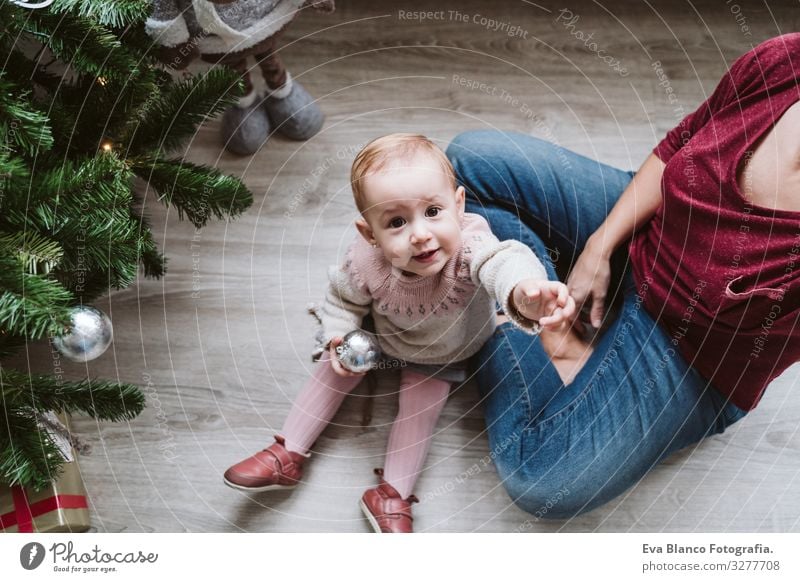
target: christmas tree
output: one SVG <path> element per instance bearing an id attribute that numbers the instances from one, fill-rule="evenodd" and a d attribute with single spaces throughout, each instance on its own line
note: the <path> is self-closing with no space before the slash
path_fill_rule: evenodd
<path id="1" fill-rule="evenodd" d="M 125 288 L 133 282 L 141 265 L 146 278 L 164 275 L 166 258 L 159 252 L 142 209 L 143 201 L 137 181 L 154 189 L 161 200 L 199 228 L 211 218 L 235 217 L 249 207 L 253 197 L 240 181 L 214 170 L 170 157 L 170 153 L 196 132 L 198 125 L 236 101 L 241 90 L 233 73 L 216 69 L 188 80 L 177 80 L 154 59 L 152 42 L 142 30 L 150 2 L 143 0 L 57 0 L 43 8 L 26 7 L 4 0 L 0 5 L 0 51 L 3 63 L 0 73 L 0 362 L 30 341 L 68 334 L 72 310 L 112 290 Z M 77 412 L 112 421 L 134 418 L 144 407 L 144 396 L 137 386 L 94 379 L 68 383 L 52 376 L 27 374 L 0 364 L 0 482 L 41 488 L 57 476 L 61 458 L 38 419 L 47 410 Z"/>

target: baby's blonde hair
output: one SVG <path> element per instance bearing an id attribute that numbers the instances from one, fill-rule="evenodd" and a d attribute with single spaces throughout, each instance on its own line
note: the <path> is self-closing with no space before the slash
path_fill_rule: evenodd
<path id="1" fill-rule="evenodd" d="M 365 209 L 365 193 L 363 185 L 364 178 L 370 173 L 377 172 L 386 166 L 388 162 L 400 159 L 407 159 L 421 151 L 430 154 L 439 162 L 455 189 L 456 185 L 455 173 L 452 165 L 442 150 L 426 137 L 420 134 L 402 133 L 394 133 L 374 139 L 365 146 L 357 155 L 352 165 L 351 172 L 351 185 L 356 205 L 359 211 L 363 213 Z"/>

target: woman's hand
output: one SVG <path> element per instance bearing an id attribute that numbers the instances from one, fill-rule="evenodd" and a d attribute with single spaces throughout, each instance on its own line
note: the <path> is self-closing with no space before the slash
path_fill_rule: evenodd
<path id="1" fill-rule="evenodd" d="M 331 367 L 336 374 L 342 377 L 349 377 L 362 376 L 366 373 L 355 373 L 345 368 L 340 362 L 336 348 L 343 343 L 343 338 L 338 336 L 331 339 L 329 346 L 329 352 Z"/>
<path id="2" fill-rule="evenodd" d="M 603 223 L 588 239 L 567 280 L 567 284 L 579 310 L 590 308 L 590 320 L 593 327 L 600 328 L 605 314 L 605 300 L 609 290 L 611 275 L 610 258 L 618 246 L 629 240 L 632 235 L 652 218 L 660 206 L 662 201 L 661 182 L 665 165 L 656 155 L 651 153 L 622 194 Z"/>
<path id="3" fill-rule="evenodd" d="M 590 308 L 590 320 L 592 327 L 600 328 L 605 312 L 605 301 L 611 280 L 610 255 L 602 249 L 601 245 L 589 238 L 581 254 L 574 265 L 567 281 L 571 296 L 574 298 L 579 311 Z"/>

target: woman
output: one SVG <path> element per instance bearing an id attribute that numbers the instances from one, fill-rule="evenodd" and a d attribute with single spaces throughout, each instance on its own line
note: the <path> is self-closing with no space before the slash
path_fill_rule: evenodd
<path id="1" fill-rule="evenodd" d="M 592 325 L 599 328 L 607 304 L 618 303 L 620 313 L 606 325 L 589 356 L 575 330 L 531 338 L 504 322 L 479 354 L 476 369 L 483 396 L 490 444 L 500 478 L 516 503 L 528 511 L 547 518 L 565 519 L 604 504 L 633 485 L 652 467 L 673 452 L 723 430 L 756 406 L 768 384 L 800 356 L 800 33 L 771 39 L 738 58 L 707 101 L 665 136 L 636 174 L 617 170 L 529 136 L 491 132 L 468 132 L 457 137 L 447 151 L 469 196 L 466 209 L 486 216 L 498 238 L 516 238 L 530 245 L 541 258 L 554 248 L 557 259 L 546 265 L 550 278 L 557 278 L 556 269 L 569 268 L 568 285 L 579 307 L 590 308 Z"/>

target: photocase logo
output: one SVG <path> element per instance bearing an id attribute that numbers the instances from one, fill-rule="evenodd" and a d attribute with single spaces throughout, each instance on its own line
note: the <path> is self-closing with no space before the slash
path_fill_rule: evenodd
<path id="1" fill-rule="evenodd" d="M 20 552 L 20 562 L 23 568 L 27 570 L 33 570 L 40 566 L 45 557 L 45 549 L 42 544 L 35 542 L 30 542 L 23 546 Z"/>

